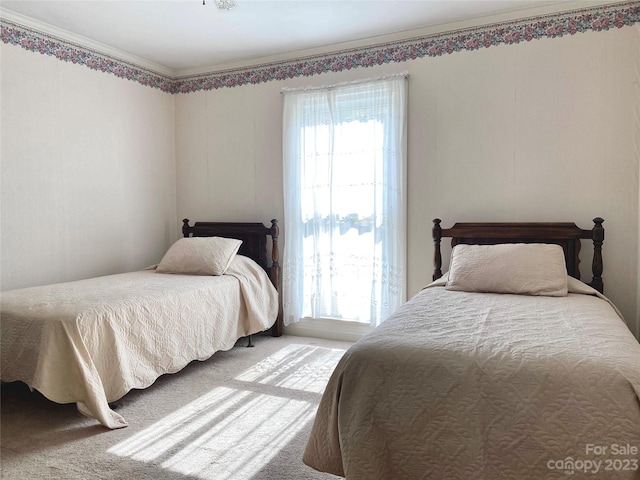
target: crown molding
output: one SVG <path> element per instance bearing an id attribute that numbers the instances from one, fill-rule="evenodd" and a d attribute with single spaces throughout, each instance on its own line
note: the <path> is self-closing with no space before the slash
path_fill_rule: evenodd
<path id="1" fill-rule="evenodd" d="M 41 34 L 74 47 L 87 50 L 106 57 L 119 60 L 125 63 L 166 77 L 173 78 L 177 77 L 177 72 L 173 69 L 138 56 L 133 55 L 105 44 L 51 25 L 7 9 L 0 6 L 0 19 L 21 27 L 26 30 L 29 30 L 37 34 Z"/>
<path id="2" fill-rule="evenodd" d="M 185 93 L 254 84 L 300 77 L 308 77 L 330 72 L 336 72 L 391 63 L 398 63 L 428 57 L 435 57 L 463 51 L 472 51 L 499 45 L 511 45 L 543 38 L 556 38 L 589 31 L 605 31 L 640 23 L 640 0 L 619 2 L 587 2 L 591 6 L 584 8 L 585 2 L 570 2 L 583 8 L 569 10 L 557 9 L 534 15 L 516 19 L 504 15 L 501 21 L 492 16 L 493 23 L 480 25 L 473 21 L 463 22 L 468 25 L 462 29 L 460 22 L 454 30 L 449 24 L 420 31 L 423 35 L 410 35 L 405 38 L 401 35 L 395 40 L 361 46 L 357 43 L 335 45 L 335 49 L 343 46 L 343 50 L 330 49 L 329 53 L 313 53 L 317 50 L 297 51 L 294 58 L 243 67 L 231 68 L 208 73 L 178 76 L 175 83 L 175 93 Z"/>
<path id="3" fill-rule="evenodd" d="M 214 72 L 209 69 L 197 69 L 176 71 L 130 55 L 107 46 L 13 13 L 0 9 L 0 38 L 4 44 L 11 44 L 34 52 L 54 56 L 60 60 L 79 64 L 170 93 L 188 93 L 276 81 L 375 66 L 486 48 L 499 45 L 511 45 L 543 38 L 556 38 L 588 31 L 604 31 L 640 23 L 640 0 L 610 3 L 597 0 L 587 2 L 583 0 L 555 5 L 551 8 L 528 9 L 499 16 L 484 17 L 381 37 L 328 46 L 218 67 Z M 572 6 L 581 8 L 566 9 Z"/>
<path id="4" fill-rule="evenodd" d="M 336 52 L 368 47 L 400 41 L 409 41 L 413 39 L 434 35 L 451 33 L 472 28 L 482 28 L 493 24 L 514 21 L 520 21 L 541 16 L 557 15 L 572 11 L 578 11 L 590 7 L 630 4 L 627 0 L 620 1 L 604 0 L 571 0 L 560 4 L 552 3 L 543 6 L 523 8 L 500 14 L 480 16 L 454 22 L 449 22 L 390 34 L 374 36 L 347 42 L 329 44 L 318 47 L 301 50 L 294 50 L 276 55 L 272 55 L 235 62 L 191 68 L 176 69 L 175 75 L 177 79 L 200 75 L 213 74 L 226 71 L 254 67 L 260 65 L 283 62 L 321 55 L 329 55 Z"/>

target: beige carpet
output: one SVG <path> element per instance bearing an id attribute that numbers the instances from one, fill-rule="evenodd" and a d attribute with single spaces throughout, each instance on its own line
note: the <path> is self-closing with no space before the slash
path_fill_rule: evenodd
<path id="1" fill-rule="evenodd" d="M 74 405 L 60 405 L 49 401 L 20 383 L 3 384 L 1 402 L 1 470 L 3 479 L 69 479 L 74 480 L 113 479 L 312 480 L 338 479 L 332 475 L 318 473 L 302 463 L 301 458 L 321 394 L 333 368 L 350 343 L 289 336 L 277 338 L 258 336 L 252 349 L 239 344 L 229 352 L 219 352 L 205 362 L 193 362 L 178 374 L 162 376 L 149 389 L 132 391 L 116 403 L 116 409 L 129 423 L 129 428 L 109 430 L 78 413 Z"/>

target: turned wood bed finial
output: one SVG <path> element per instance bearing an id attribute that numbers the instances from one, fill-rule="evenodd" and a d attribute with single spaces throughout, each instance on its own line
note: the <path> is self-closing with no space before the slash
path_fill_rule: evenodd
<path id="1" fill-rule="evenodd" d="M 191 228 L 189 225 L 189 219 L 183 219 L 183 221 L 182 232 L 184 237 L 189 237 Z"/>
<path id="2" fill-rule="evenodd" d="M 279 234 L 278 219 L 272 219 L 271 222 L 272 225 L 270 230 L 272 239 L 272 265 L 279 266 L 279 257 L 278 240 Z"/>
<path id="3" fill-rule="evenodd" d="M 272 219 L 271 222 L 270 234 L 272 238 L 272 264 L 270 268 L 271 278 L 278 292 L 282 292 L 281 268 L 279 264 L 279 247 L 278 243 L 279 233 L 278 219 Z M 284 326 L 282 321 L 283 317 L 283 307 L 282 294 L 279 295 L 278 317 L 279 321 L 274 324 L 273 336 L 281 336 L 284 332 Z"/>
<path id="4" fill-rule="evenodd" d="M 442 265 L 441 248 L 442 229 L 440 224 L 442 219 L 437 218 L 433 220 L 433 224 L 432 234 L 434 242 L 435 251 L 434 252 L 434 270 L 432 278 L 433 282 L 434 281 L 442 277 L 442 273 L 441 269 Z"/>

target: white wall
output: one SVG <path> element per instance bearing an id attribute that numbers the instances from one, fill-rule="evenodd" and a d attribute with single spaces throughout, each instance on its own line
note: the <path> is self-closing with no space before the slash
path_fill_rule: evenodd
<path id="1" fill-rule="evenodd" d="M 639 253 L 640 163 L 639 64 L 640 26 L 627 27 L 494 47 L 364 69 L 173 96 L 148 87 L 8 45 L 1 45 L 1 289 L 9 289 L 135 269 L 156 262 L 179 233 L 179 219 L 263 221 L 283 217 L 282 180 L 282 86 L 321 85 L 409 70 L 408 293 L 410 297 L 432 278 L 431 219 L 441 217 L 445 227 L 457 221 L 575 221 L 581 228 L 590 228 L 593 216 L 605 217 L 604 271 L 606 292 L 621 309 L 633 331 L 640 335 Z M 585 243 L 582 271 L 588 281 L 591 247 Z"/>
<path id="2" fill-rule="evenodd" d="M 177 180 L 178 217 L 195 220 L 210 219 L 221 221 L 248 221 L 263 222 L 267 227 L 272 218 L 283 219 L 282 174 L 282 101 L 277 82 L 251 86 L 175 95 Z"/>
<path id="3" fill-rule="evenodd" d="M 174 114 L 172 96 L 151 88 L 9 45 L 1 45 L 1 145 L 1 290 L 77 279 L 138 269 L 157 262 L 175 236 L 178 226 L 176 220 Z"/>
<path id="4" fill-rule="evenodd" d="M 640 28 L 634 26 L 464 52 L 365 69 L 175 96 L 176 119 L 177 209 L 179 218 L 261 221 L 283 217 L 282 182 L 282 111 L 281 86 L 321 85 L 409 70 L 408 211 L 408 292 L 410 297 L 432 278 L 431 220 L 439 216 L 446 228 L 457 221 L 574 221 L 582 228 L 591 228 L 594 216 L 605 218 L 604 271 L 605 291 L 619 307 L 636 336 L 640 328 L 638 305 L 638 230 L 638 122 L 634 114 L 638 74 L 636 67 Z M 582 278 L 590 281 L 591 246 L 583 244 Z"/>

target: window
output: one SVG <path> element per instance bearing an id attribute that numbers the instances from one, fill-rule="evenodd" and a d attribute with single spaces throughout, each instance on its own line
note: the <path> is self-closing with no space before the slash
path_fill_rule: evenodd
<path id="1" fill-rule="evenodd" d="M 318 89 L 285 91 L 283 125 L 285 218 L 284 293 L 285 324 L 305 318 L 328 318 L 364 322 L 376 326 L 404 302 L 405 278 L 405 227 L 406 75 L 361 83 L 342 85 Z"/>

